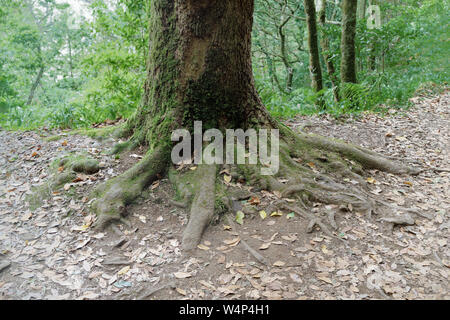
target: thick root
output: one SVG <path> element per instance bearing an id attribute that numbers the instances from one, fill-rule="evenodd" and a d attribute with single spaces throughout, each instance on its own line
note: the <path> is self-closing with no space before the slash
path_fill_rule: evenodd
<path id="1" fill-rule="evenodd" d="M 183 249 L 188 250 L 194 249 L 200 242 L 203 231 L 210 222 L 214 214 L 215 204 L 215 185 L 217 168 L 216 165 L 200 165 L 197 170 L 197 175 L 201 178 L 197 186 L 197 192 L 194 197 L 190 212 L 190 218 L 187 226 L 184 232 L 182 242 Z"/>
<path id="2" fill-rule="evenodd" d="M 410 226 L 415 224 L 415 221 L 410 215 L 406 214 L 405 215 L 388 217 L 381 218 L 380 221 L 387 222 L 389 225 L 389 229 L 392 233 L 393 228 L 397 225 L 405 225 Z"/>
<path id="3" fill-rule="evenodd" d="M 361 167 L 381 170 L 397 174 L 414 174 L 419 171 L 388 159 L 371 151 L 336 140 L 302 133 L 298 134 L 290 133 L 290 141 L 283 140 L 280 152 L 281 160 L 279 173 L 274 176 L 261 176 L 258 165 L 238 165 L 229 167 L 229 174 L 236 180 L 244 179 L 249 184 L 256 186 L 258 190 L 278 191 L 281 195 L 281 199 L 269 205 L 293 212 L 306 219 L 307 232 L 313 232 L 317 227 L 328 236 L 345 241 L 337 236 L 338 228 L 335 216 L 337 211 L 327 209 L 322 216 L 312 213 L 306 204 L 310 201 L 337 205 L 343 208 L 365 212 L 368 218 L 382 207 L 387 208 L 391 211 L 400 209 L 417 215 L 426 216 L 412 209 L 394 208 L 392 204 L 384 203 L 369 193 L 365 182 L 361 175 Z M 214 216 L 216 207 L 216 199 L 225 199 L 222 204 L 231 211 L 235 211 L 234 205 L 239 198 L 230 194 L 228 188 L 222 189 L 217 182 L 217 165 L 202 164 L 194 171 L 174 175 L 180 178 L 176 183 L 184 202 L 171 202 L 176 206 L 186 208 L 192 198 L 189 221 L 183 234 L 182 246 L 185 251 L 195 249 L 200 242 L 203 232 Z M 103 228 L 112 221 L 119 221 L 124 216 L 126 206 L 139 196 L 143 189 L 163 174 L 170 164 L 170 147 L 160 147 L 147 155 L 136 165 L 121 175 L 98 187 L 94 194 L 97 199 L 93 204 L 93 208 L 98 215 L 97 228 Z M 409 225 L 414 222 L 408 215 L 403 218 L 391 219 L 387 218 L 380 220 L 392 224 Z M 356 181 L 357 186 L 338 182 L 341 177 L 349 177 Z M 119 151 L 128 148 L 133 143 L 129 141 L 116 147 Z M 301 161 L 293 156 L 299 157 L 293 145 L 303 152 Z M 247 245 L 246 249 L 259 261 L 260 257 L 253 253 Z M 351 165 L 344 158 L 352 160 Z M 317 168 L 313 161 L 318 160 Z M 289 205 L 286 198 L 290 198 Z"/>
<path id="4" fill-rule="evenodd" d="M 371 169 L 376 169 L 395 174 L 417 174 L 421 172 L 421 170 L 400 164 L 400 163 L 390 160 L 370 150 L 357 146 L 352 145 L 339 140 L 324 137 L 312 134 L 297 133 L 296 138 L 299 143 L 315 147 L 320 149 L 338 153 L 360 163 L 364 168 Z"/>
<path id="5" fill-rule="evenodd" d="M 143 189 L 159 177 L 159 175 L 164 173 L 168 166 L 170 158 L 170 149 L 161 147 L 156 149 L 151 153 L 146 155 L 141 161 L 121 175 L 101 185 L 93 192 L 93 196 L 98 199 L 92 205 L 92 209 L 97 213 L 98 218 L 94 226 L 98 229 L 104 229 L 110 222 L 119 220 L 124 216 L 126 205 L 130 203 L 139 196 Z"/>

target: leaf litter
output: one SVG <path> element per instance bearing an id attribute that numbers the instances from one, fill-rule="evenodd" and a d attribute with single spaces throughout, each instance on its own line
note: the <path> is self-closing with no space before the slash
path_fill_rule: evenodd
<path id="1" fill-rule="evenodd" d="M 439 96 L 414 99 L 415 106 L 407 111 L 390 110 L 389 116 L 370 114 L 338 121 L 328 116 L 299 117 L 286 122 L 294 129 L 307 120 L 309 132 L 336 137 L 430 169 L 417 176 L 409 177 L 396 176 L 374 170 L 367 172 L 364 179 L 370 192 L 388 203 L 415 208 L 431 216 L 431 220 L 415 215 L 410 223 L 389 225 L 391 220 L 366 219 L 351 207 L 341 208 L 335 219 L 339 228 L 336 233 L 346 244 L 319 232 L 305 234 L 305 221 L 289 212 L 265 211 L 265 205 L 283 197 L 280 193 L 258 192 L 250 197 L 248 204 L 256 209 L 255 214 L 234 214 L 235 225 L 218 224 L 209 228 L 193 257 L 183 257 L 179 242 L 187 220 L 187 213 L 168 204 L 167 194 L 172 195 L 170 186 L 164 178 L 151 185 L 149 192 L 130 207 L 129 224 L 119 224 L 115 231 L 109 230 L 99 233 L 90 229 L 95 217 L 89 214 L 89 191 L 96 185 L 119 174 L 138 161 L 145 154 L 145 150 L 134 151 L 118 160 L 101 152 L 111 147 L 117 140 L 100 142 L 87 137 L 49 131 L 47 135 L 58 134 L 64 137 L 63 142 L 45 142 L 37 132 L 0 132 L 0 295 L 5 299 L 137 299 L 141 298 L 184 299 L 449 299 L 450 254 L 449 234 L 449 172 L 435 169 L 450 167 L 449 150 L 450 133 L 449 92 Z M 79 175 L 64 187 L 49 195 L 38 208 L 30 209 L 25 200 L 36 186 L 44 185 L 49 177 L 48 165 L 69 152 L 85 152 L 102 163 L 100 171 L 93 175 Z M 245 246 L 260 252 L 269 263 L 261 265 Z M 316 214 L 337 209 L 319 204 L 310 210 Z M 224 172 L 224 183 L 231 184 L 229 172 Z M 319 170 L 315 163 L 308 163 L 313 170 Z"/>

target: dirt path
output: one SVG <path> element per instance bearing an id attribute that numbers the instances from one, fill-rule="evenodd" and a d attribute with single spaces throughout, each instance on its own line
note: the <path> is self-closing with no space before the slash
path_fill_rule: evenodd
<path id="1" fill-rule="evenodd" d="M 449 247 L 449 181 L 449 173 L 430 169 L 415 177 L 399 176 L 372 171 L 365 176 L 370 191 L 384 201 L 415 208 L 433 218 L 415 217 L 415 226 L 396 226 L 391 233 L 388 224 L 375 216 L 370 220 L 349 208 L 343 208 L 335 218 L 339 228 L 335 234 L 346 242 L 326 236 L 320 230 L 307 234 L 305 221 L 286 212 L 262 219 L 258 213 L 263 204 L 275 200 L 277 195 L 259 192 L 257 201 L 242 201 L 242 205 L 253 206 L 255 214 L 246 214 L 242 225 L 221 220 L 208 229 L 195 256 L 184 256 L 180 248 L 180 240 L 187 221 L 187 213 L 168 202 L 173 196 L 173 189 L 165 179 L 154 185 L 129 210 L 129 225 L 123 224 L 102 233 L 94 232 L 88 227 L 92 220 L 87 207 L 90 201 L 85 197 L 95 184 L 118 174 L 140 159 L 142 152 L 126 153 L 118 159 L 100 153 L 114 144 L 112 140 L 100 142 L 83 136 L 62 135 L 60 140 L 49 142 L 40 137 L 50 134 L 45 132 L 0 132 L 0 299 L 379 299 L 391 298 L 398 299 L 449 299 L 450 252 Z M 450 168 L 450 92 L 437 97 L 415 99 L 415 107 L 406 112 L 394 112 L 383 118 L 373 115 L 338 122 L 326 117 L 300 118 L 287 122 L 292 127 L 304 126 L 304 130 L 345 139 L 391 156 L 402 158 L 429 168 Z M 46 182 L 48 163 L 66 153 L 85 151 L 102 162 L 100 172 L 68 185 L 60 193 L 55 193 L 36 210 L 29 210 L 25 200 L 32 187 Z M 252 248 L 265 258 L 267 265 L 258 262 L 246 247 Z M 320 213 L 332 208 L 318 204 L 310 210 Z"/>

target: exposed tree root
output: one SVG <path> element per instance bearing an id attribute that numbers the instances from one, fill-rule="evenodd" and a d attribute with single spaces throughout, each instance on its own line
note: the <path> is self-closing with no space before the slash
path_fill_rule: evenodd
<path id="1" fill-rule="evenodd" d="M 331 211 L 327 213 L 328 220 L 330 224 L 334 230 L 338 230 L 338 227 L 335 220 L 335 212 L 333 211 Z"/>
<path id="2" fill-rule="evenodd" d="M 249 253 L 259 262 L 264 265 L 269 266 L 269 263 L 265 257 L 260 254 L 254 249 L 245 241 L 241 238 L 241 242 L 240 242 Z"/>
<path id="3" fill-rule="evenodd" d="M 389 223 L 389 228 L 391 232 L 395 226 L 398 225 L 414 225 L 415 223 L 414 219 L 409 215 L 408 214 L 404 214 L 406 215 L 387 217 L 383 217 L 378 220 L 383 221 Z"/>
<path id="4" fill-rule="evenodd" d="M 336 238 L 335 236 L 322 221 L 319 217 L 317 217 L 298 207 L 293 207 L 286 204 L 282 204 L 281 207 L 282 208 L 286 210 L 291 211 L 297 214 L 305 219 L 309 220 L 309 222 L 306 229 L 308 233 L 312 233 L 314 230 L 315 226 L 317 226 L 326 234 L 331 237 Z"/>
<path id="5" fill-rule="evenodd" d="M 93 210 L 97 213 L 98 218 L 95 224 L 95 228 L 102 229 L 112 221 L 119 221 L 125 214 L 126 206 L 139 196 L 143 189 L 159 177 L 157 176 L 164 173 L 168 166 L 170 158 L 170 149 L 161 147 L 146 155 L 138 164 L 128 170 L 123 174 L 101 185 L 93 192 L 93 196 L 98 199 L 92 205 Z"/>
<path id="6" fill-rule="evenodd" d="M 249 253 L 259 262 L 264 265 L 269 266 L 270 264 L 266 258 L 250 246 L 245 240 L 240 237 L 240 242 Z M 229 216 L 226 216 L 227 221 L 229 225 L 234 225 L 234 223 L 230 218 Z"/>
<path id="7" fill-rule="evenodd" d="M 208 165 L 204 164 L 199 166 L 196 174 L 202 177 L 197 186 L 197 192 L 194 197 L 191 207 L 189 221 L 183 235 L 182 244 L 184 250 L 193 250 L 200 242 L 204 230 L 211 220 L 214 214 L 215 202 L 215 186 L 217 166 L 215 165 Z"/>
<path id="8" fill-rule="evenodd" d="M 416 174 L 420 173 L 420 170 L 406 166 L 388 159 L 370 150 L 357 146 L 352 145 L 339 140 L 335 140 L 312 134 L 298 133 L 296 136 L 297 140 L 301 143 L 316 147 L 323 150 L 326 150 L 338 153 L 360 163 L 364 168 L 371 169 L 376 169 L 387 172 L 397 174 Z"/>

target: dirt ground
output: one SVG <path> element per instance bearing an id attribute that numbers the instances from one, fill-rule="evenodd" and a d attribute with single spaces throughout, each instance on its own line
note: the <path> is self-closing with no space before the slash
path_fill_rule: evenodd
<path id="1" fill-rule="evenodd" d="M 104 153 L 116 142 L 111 139 L 101 141 L 65 132 L 14 132 L 0 131 L 0 299 L 449 299 L 450 254 L 449 245 L 450 92 L 438 96 L 413 98 L 414 107 L 406 111 L 392 109 L 384 116 L 369 114 L 337 120 L 327 116 L 299 117 L 286 123 L 293 128 L 302 127 L 307 131 L 342 139 L 428 169 L 417 176 L 398 176 L 376 171 L 366 171 L 365 182 L 373 195 L 392 204 L 415 208 L 431 218 L 414 216 L 415 224 L 410 226 L 397 226 L 390 230 L 390 225 L 375 215 L 370 219 L 349 207 L 341 208 L 336 216 L 337 229 L 334 237 L 327 236 L 319 229 L 307 234 L 307 222 L 300 217 L 284 211 L 262 218 L 259 212 L 278 197 L 275 193 L 259 192 L 237 204 L 251 209 L 245 216 L 242 225 L 236 223 L 233 213 L 217 219 L 205 232 L 202 243 L 191 256 L 184 253 L 179 245 L 189 213 L 171 203 L 175 192 L 166 178 L 154 184 L 129 208 L 127 222 L 98 233 L 89 227 L 94 219 L 88 208 L 91 200 L 86 197 L 95 185 L 119 174 L 138 161 L 145 150 L 136 150 L 122 154 L 119 159 Z M 50 161 L 70 152 L 86 152 L 100 161 L 101 170 L 96 174 L 84 176 L 53 194 L 37 209 L 31 210 L 25 200 L 32 192 L 31 187 L 46 183 Z M 319 215 L 336 208 L 316 203 L 310 210 Z M 247 247 L 259 253 L 266 263 L 259 262 Z M 57 141 L 48 141 L 44 138 L 56 134 L 60 136 Z M 234 185 L 244 191 L 246 186 Z"/>

